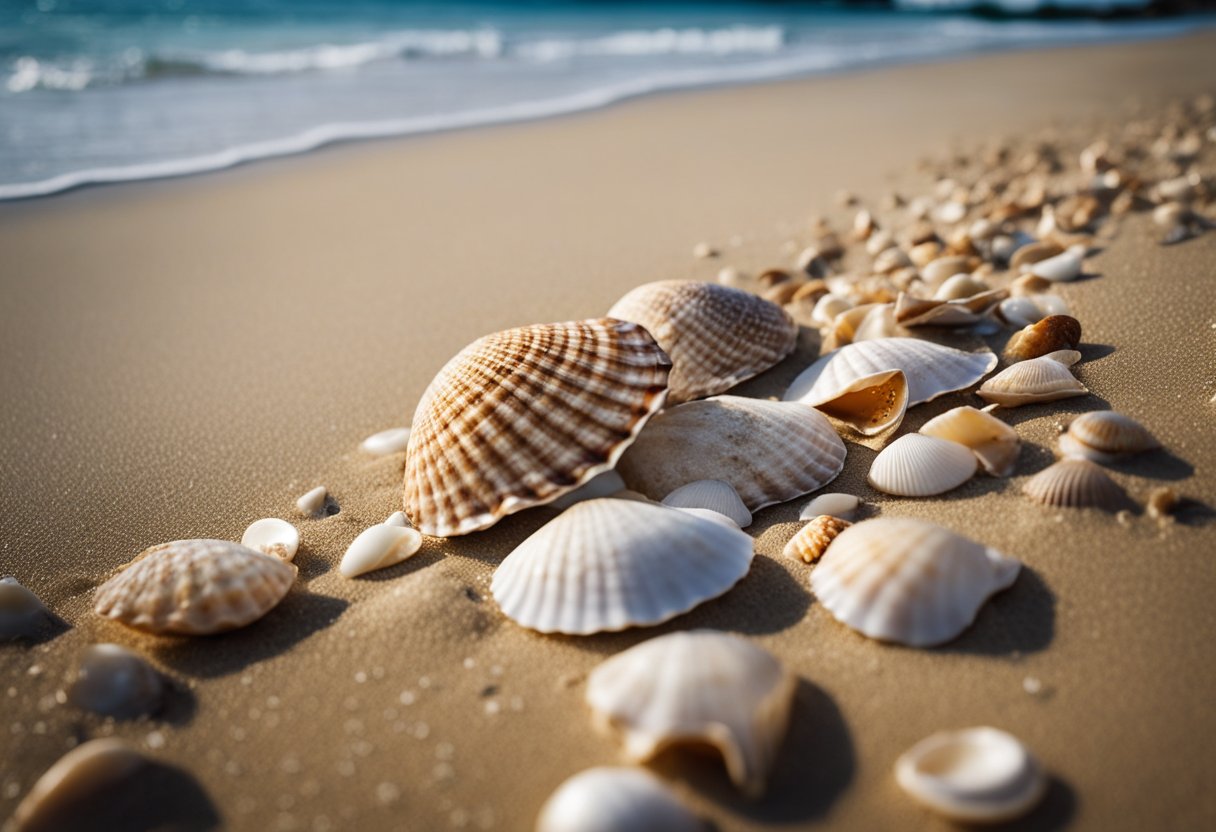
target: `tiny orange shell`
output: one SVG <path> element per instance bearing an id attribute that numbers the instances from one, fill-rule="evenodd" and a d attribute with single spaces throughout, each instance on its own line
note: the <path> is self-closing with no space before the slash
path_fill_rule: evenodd
<path id="1" fill-rule="evenodd" d="M 806 563 L 814 563 L 822 556 L 836 536 L 852 524 L 848 521 L 829 515 L 821 515 L 814 518 L 789 541 L 782 552 L 785 556 L 792 559 L 800 559 Z"/>

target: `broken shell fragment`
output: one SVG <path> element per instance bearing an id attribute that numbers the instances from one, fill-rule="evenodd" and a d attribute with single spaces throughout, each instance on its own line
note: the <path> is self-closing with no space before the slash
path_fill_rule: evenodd
<path id="1" fill-rule="evenodd" d="M 1080 353 L 1074 350 L 1059 350 L 1040 357 L 1016 363 L 984 382 L 976 393 L 982 398 L 1009 408 L 1026 404 L 1044 402 L 1084 395 L 1090 392 L 1072 373 L 1069 367 L 1080 359 Z"/>
<path id="2" fill-rule="evenodd" d="M 119 719 L 133 719 L 155 713 L 162 706 L 165 686 L 161 674 L 139 655 L 117 644 L 93 644 L 84 651 L 74 677 L 67 691 L 68 702 L 79 708 Z"/>
<path id="3" fill-rule="evenodd" d="M 360 447 L 364 452 L 375 456 L 384 456 L 404 452 L 409 444 L 410 428 L 398 427 L 381 431 L 368 437 L 361 442 Z"/>
<path id="4" fill-rule="evenodd" d="M 1085 459 L 1065 458 L 1055 463 L 1037 474 L 1024 484 L 1023 492 L 1036 502 L 1052 507 L 1077 508 L 1097 508 L 1104 511 L 1114 512 L 1131 507 L 1131 502 L 1125 491 L 1097 465 Z"/>
<path id="5" fill-rule="evenodd" d="M 1065 315 L 1049 315 L 1017 332 L 1009 340 L 1004 351 L 1005 359 L 1012 362 L 1028 360 L 1061 350 L 1072 350 L 1078 346 L 1081 336 L 1081 325 L 1075 318 Z"/>
<path id="6" fill-rule="evenodd" d="M 799 520 L 809 520 L 821 515 L 831 515 L 838 518 L 847 519 L 852 519 L 859 507 L 860 502 L 859 498 L 851 494 L 837 493 L 829 493 L 819 495 L 810 500 L 800 513 Z"/>
<path id="7" fill-rule="evenodd" d="M 561 784 L 545 802 L 537 819 L 535 832 L 709 832 L 711 827 L 680 802 L 667 786 L 654 775 L 644 769 L 620 767 L 595 767 L 574 775 Z"/>
<path id="8" fill-rule="evenodd" d="M 1127 456 L 1161 447 L 1160 442 L 1136 420 L 1114 411 L 1096 411 L 1083 414 L 1072 420 L 1066 433 L 1060 437 L 1060 450 L 1065 456 L 1086 458 L 1097 462 L 1110 463 Z"/>
<path id="9" fill-rule="evenodd" d="M 283 520 L 275 518 L 264 518 L 253 523 L 246 529 L 240 541 L 242 545 L 271 556 L 277 557 L 285 561 L 292 561 L 298 550 L 299 542 L 299 532 L 294 526 Z"/>
<path id="10" fill-rule="evenodd" d="M 955 442 L 920 434 L 905 434 L 883 449 L 873 461 L 867 479 L 873 487 L 888 494 L 917 497 L 930 496 L 952 490 L 971 478 L 977 466 L 977 458 L 968 448 Z"/>
<path id="11" fill-rule="evenodd" d="M 296 499 L 296 507 L 300 514 L 311 517 L 318 517 L 324 515 L 328 496 L 328 492 L 325 486 L 318 486 Z"/>
<path id="12" fill-rule="evenodd" d="M 684 509 L 693 508 L 714 511 L 730 519 L 740 528 L 745 528 L 751 524 L 752 516 L 731 484 L 721 480 L 701 480 L 692 482 L 675 489 L 662 499 L 662 504 L 670 507 Z"/>
<path id="13" fill-rule="evenodd" d="M 414 528 L 385 524 L 373 525 L 360 533 L 348 547 L 339 566 L 339 571 L 344 577 L 353 578 L 368 572 L 389 567 L 402 562 L 418 552 L 422 544 L 422 535 Z"/>
<path id="14" fill-rule="evenodd" d="M 785 557 L 802 561 L 806 563 L 813 563 L 819 560 L 833 540 L 845 529 L 852 525 L 849 521 L 829 515 L 821 515 L 814 518 L 796 534 L 785 546 L 783 552 Z"/>
<path id="15" fill-rule="evenodd" d="M 0 640 L 34 639 L 58 620 L 33 592 L 23 586 L 13 577 L 0 578 Z"/>
<path id="16" fill-rule="evenodd" d="M 1012 473 L 1020 451 L 1020 442 L 1017 432 L 1007 424 L 989 413 L 969 406 L 960 406 L 935 417 L 921 426 L 920 433 L 957 443 L 970 449 L 987 472 L 993 476 L 1004 477 Z"/>

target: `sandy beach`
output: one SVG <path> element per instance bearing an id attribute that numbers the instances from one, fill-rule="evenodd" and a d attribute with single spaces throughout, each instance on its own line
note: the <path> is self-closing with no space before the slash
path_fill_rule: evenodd
<path id="1" fill-rule="evenodd" d="M 554 513 L 529 510 L 471 537 L 432 539 L 407 563 L 350 581 L 335 568 L 352 538 L 400 507 L 404 453 L 375 459 L 357 449 L 369 433 L 409 423 L 422 390 L 447 359 L 480 335 L 523 324 L 600 316 L 632 286 L 669 277 L 713 280 L 721 268 L 789 267 L 819 214 L 845 229 L 851 215 L 834 196 L 846 188 L 874 206 L 887 191 L 925 192 L 934 172 L 1002 137 L 1092 135 L 1216 88 L 1216 36 L 1036 51 L 734 88 L 654 96 L 555 120 L 335 148 L 198 178 L 89 189 L 0 207 L 0 494 L 0 571 L 30 587 L 68 626 L 36 645 L 0 645 L 0 818 L 7 818 L 39 775 L 79 740 L 117 735 L 193 776 L 191 828 L 287 830 L 388 829 L 530 829 L 545 797 L 576 771 L 623 761 L 617 742 L 594 731 L 583 698 L 587 673 L 606 657 L 662 632 L 709 626 L 741 634 L 780 657 L 800 678 L 791 729 L 763 800 L 742 798 L 714 757 L 667 753 L 652 768 L 720 829 L 951 829 L 901 793 L 891 773 L 898 754 L 936 730 L 988 724 L 1014 732 L 1035 751 L 1052 776 L 1045 802 L 1011 829 L 1216 829 L 1215 650 L 1216 372 L 1216 232 L 1166 248 L 1147 214 L 1128 215 L 1090 262 L 1099 275 L 1058 288 L 1084 329 L 1077 374 L 1093 395 L 1008 411 L 1025 445 L 1012 478 L 979 477 L 940 498 L 890 498 L 865 483 L 875 451 L 850 442 L 844 471 L 828 489 L 860 495 L 872 516 L 927 518 L 1019 558 L 1026 567 L 1013 588 L 993 598 L 964 636 L 939 649 L 917 650 L 871 642 L 835 621 L 808 591 L 809 566 L 781 557 L 805 499 L 761 510 L 749 530 L 758 552 L 748 576 L 730 593 L 662 626 L 584 638 L 539 636 L 504 618 L 488 593 L 496 564 Z M 261 622 L 224 636 L 191 639 L 147 636 L 92 615 L 93 589 L 149 545 L 187 537 L 235 539 L 257 517 L 285 517 L 301 530 L 296 589 Z M 1046 509 L 1021 496 L 1021 483 L 1049 464 L 1059 426 L 1069 414 L 1110 407 L 1142 420 L 1166 449 L 1115 467 L 1114 476 L 1141 505 L 1154 488 L 1171 485 L 1190 501 L 1175 522 Z M 83 647 L 103 640 L 136 648 L 177 683 L 166 712 L 151 720 L 114 723 L 61 704 L 56 697 Z M 795 355 L 738 389 L 741 396 L 776 397 L 818 355 L 818 336 L 806 329 Z M 342 510 L 322 520 L 293 515 L 295 497 L 324 483 Z M 982 404 L 961 392 L 910 410 L 905 431 L 958 404 Z M 700 241 L 721 249 L 717 259 L 691 256 Z"/>

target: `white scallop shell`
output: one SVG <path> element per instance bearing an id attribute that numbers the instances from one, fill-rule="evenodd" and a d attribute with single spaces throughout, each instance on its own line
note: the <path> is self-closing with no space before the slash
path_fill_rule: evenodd
<path id="1" fill-rule="evenodd" d="M 745 528 L 752 523 L 752 516 L 731 484 L 721 480 L 699 480 L 680 486 L 663 498 L 662 504 L 670 507 L 683 509 L 694 508 L 710 510 L 725 516 L 731 520 L 740 528 Z"/>
<path id="2" fill-rule="evenodd" d="M 1016 431 L 1006 423 L 986 412 L 969 406 L 961 406 L 941 414 L 925 423 L 920 430 L 921 434 L 955 442 L 965 446 L 972 451 L 989 474 L 1000 477 L 1008 476 L 1013 470 L 1020 452 L 1020 440 Z"/>
<path id="3" fill-rule="evenodd" d="M 121 719 L 131 719 L 154 713 L 163 704 L 164 682 L 160 674 L 138 654 L 116 644 L 93 644 L 84 651 L 72 682 L 67 691 L 68 701 L 74 706 L 100 714 Z"/>
<path id="4" fill-rule="evenodd" d="M 859 498 L 853 495 L 841 493 L 829 493 L 816 496 L 801 510 L 799 520 L 810 520 L 822 515 L 828 515 L 843 519 L 852 519 L 860 504 Z"/>
<path id="5" fill-rule="evenodd" d="M 894 495 L 920 497 L 940 494 L 957 487 L 971 478 L 977 467 L 977 458 L 966 446 L 947 440 L 920 434 L 907 434 L 900 437 L 881 451 L 873 461 L 868 476 L 868 482 L 878 490 Z"/>
<path id="6" fill-rule="evenodd" d="M 278 518 L 266 518 L 253 522 L 242 535 L 241 545 L 287 561 L 292 561 L 298 550 L 299 542 L 299 531 L 291 524 Z"/>
<path id="7" fill-rule="evenodd" d="M 710 630 L 671 633 L 640 644 L 604 661 L 589 675 L 586 696 L 598 728 L 606 732 L 619 731 L 624 739 L 626 755 L 633 761 L 644 762 L 670 746 L 681 744 L 710 744 L 721 753 L 733 783 L 751 796 L 760 794 L 786 732 L 797 679 L 770 653 L 739 637 Z"/>
<path id="8" fill-rule="evenodd" d="M 376 570 L 393 566 L 409 558 L 421 548 L 422 536 L 416 529 L 386 523 L 369 527 L 359 534 L 348 547 L 339 566 L 339 572 L 345 577 L 352 578 Z"/>
<path id="9" fill-rule="evenodd" d="M 596 767 L 584 771 L 564 781 L 545 802 L 536 821 L 536 832 L 709 832 L 711 827 L 686 808 L 658 778 L 644 769 L 617 767 Z"/>
<path id="10" fill-rule="evenodd" d="M 671 407 L 654 417 L 616 466 L 629 487 L 657 500 L 690 481 L 719 478 L 731 484 L 751 512 L 817 490 L 835 478 L 843 466 L 846 450 L 842 441 L 825 417 L 810 406 L 730 396 L 721 396 Z"/>
<path id="11" fill-rule="evenodd" d="M 626 486 L 619 473 L 613 468 L 597 475 L 573 491 L 566 493 L 549 504 L 558 509 L 566 509 L 579 502 L 587 500 L 611 496 L 625 490 Z"/>
<path id="12" fill-rule="evenodd" d="M 18 806 L 12 818 L 16 830 L 48 830 L 86 827 L 84 818 L 78 817 L 82 807 L 105 800 L 108 792 L 138 774 L 150 760 L 118 738 L 105 738 L 87 741 L 66 753 L 41 776 Z"/>
<path id="13" fill-rule="evenodd" d="M 296 507 L 301 515 L 316 517 L 323 515 L 328 495 L 326 486 L 318 486 L 300 496 L 296 501 Z"/>
<path id="14" fill-rule="evenodd" d="M 582 635 L 661 623 L 726 592 L 748 572 L 753 555 L 753 541 L 746 533 L 653 503 L 609 498 L 579 503 L 542 527 L 511 552 L 494 573 L 490 591 L 505 614 L 521 625 L 538 631 Z"/>
<path id="15" fill-rule="evenodd" d="M 871 638 L 918 647 L 938 645 L 954 639 L 970 625 L 989 596 L 1012 585 L 1022 565 L 1018 561 L 929 522 L 903 518 L 877 518 L 856 523 L 837 536 L 811 575 L 811 586 L 820 603 L 841 622 Z"/>
<path id="16" fill-rule="evenodd" d="M 1047 779 L 1038 761 L 1017 738 L 1001 730 L 989 727 L 978 727 L 963 730 L 936 733 L 913 746 L 896 761 L 895 771 L 897 782 L 917 802 L 953 820 L 971 823 L 990 823 L 1010 820 L 1026 813 L 1038 803 L 1046 790 Z"/>
<path id="17" fill-rule="evenodd" d="M 405 452 L 408 445 L 410 434 L 410 429 L 405 427 L 398 427 L 384 430 L 370 436 L 363 440 L 360 444 L 360 448 L 366 453 L 377 456 L 383 456 Z"/>
<path id="18" fill-rule="evenodd" d="M 1080 359 L 1080 353 L 1074 350 L 1060 350 L 1040 357 L 1018 362 L 984 382 L 976 393 L 983 399 L 1007 407 L 1017 407 L 1025 404 L 1043 402 L 1084 395 L 1090 392 L 1073 374 L 1069 367 Z"/>
<path id="19" fill-rule="evenodd" d="M 1061 452 L 1067 456 L 1077 456 L 1099 462 L 1113 462 L 1122 457 L 1161 447 L 1160 442 L 1138 422 L 1130 417 L 1113 411 L 1095 411 L 1080 415 L 1071 422 L 1067 431 L 1059 440 Z"/>
<path id="20" fill-rule="evenodd" d="M 55 621 L 55 617 L 34 593 L 22 585 L 13 577 L 0 578 L 0 640 L 10 640 L 34 638 L 49 625 Z"/>
<path id="21" fill-rule="evenodd" d="M 909 388 L 908 407 L 928 401 L 946 393 L 970 387 L 995 367 L 998 360 L 993 352 L 968 353 L 914 338 L 883 338 L 851 344 L 820 358 L 798 376 L 783 396 L 785 401 L 799 401 L 810 404 L 830 400 L 858 379 L 884 371 L 899 369 L 906 375 Z"/>
<path id="22" fill-rule="evenodd" d="M 1082 508 L 1095 508 L 1112 512 L 1130 507 L 1130 500 L 1125 491 L 1098 466 L 1086 459 L 1064 458 L 1035 475 L 1024 484 L 1022 491 L 1035 501 L 1053 507 Z"/>

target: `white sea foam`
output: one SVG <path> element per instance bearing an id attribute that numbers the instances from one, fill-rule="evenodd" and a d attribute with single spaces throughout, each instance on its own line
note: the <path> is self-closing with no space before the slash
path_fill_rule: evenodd
<path id="1" fill-rule="evenodd" d="M 513 52 L 526 59 L 545 62 L 583 56 L 640 57 L 675 55 L 694 55 L 723 56 L 739 54 L 774 54 L 780 51 L 784 42 L 784 30 L 779 26 L 734 26 L 720 29 L 684 28 L 624 31 L 601 37 L 589 38 L 549 38 L 519 44 Z"/>

